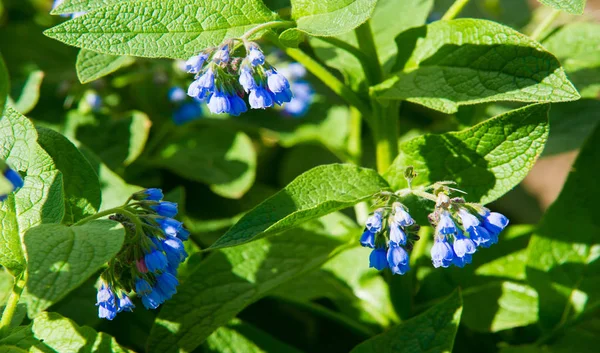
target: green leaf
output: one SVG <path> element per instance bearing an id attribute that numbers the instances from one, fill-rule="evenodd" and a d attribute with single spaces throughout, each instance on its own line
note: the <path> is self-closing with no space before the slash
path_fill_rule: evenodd
<path id="1" fill-rule="evenodd" d="M 579 94 L 567 78 L 558 60 L 538 43 L 508 27 L 490 21 L 470 19 L 459 19 L 448 21 L 437 21 L 429 25 L 411 29 L 402 33 L 396 40 L 401 53 L 410 53 L 399 56 L 395 69 L 402 70 L 393 77 L 374 87 L 376 96 L 382 99 L 408 100 L 445 113 L 455 113 L 460 105 L 464 105 L 495 101 L 548 102 L 561 102 L 579 99 Z M 414 48 L 411 52 L 408 48 Z"/>
<path id="2" fill-rule="evenodd" d="M 14 108 L 23 114 L 29 113 L 36 105 L 40 97 L 40 89 L 44 76 L 44 72 L 38 70 L 30 73 L 18 99 L 15 103 Z"/>
<path id="3" fill-rule="evenodd" d="M 33 316 L 61 299 L 101 268 L 106 262 L 114 257 L 121 248 L 124 240 L 124 230 L 119 223 L 107 220 L 95 220 L 82 225 L 69 227 L 57 224 L 39 226 L 31 229 L 26 233 L 24 240 L 28 262 L 27 272 L 28 278 L 26 289 L 26 300 L 29 316 Z"/>
<path id="4" fill-rule="evenodd" d="M 24 350 L 15 346 L 4 345 L 0 345 L 0 351 L 4 353 L 26 353 L 28 352 Z"/>
<path id="5" fill-rule="evenodd" d="M 354 29 L 369 19 L 375 7 L 377 0 L 323 0 L 319 1 L 305 0 L 291 0 L 292 10 L 292 17 L 297 21 L 297 28 L 311 35 L 320 36 L 332 36 L 344 33 Z"/>
<path id="6" fill-rule="evenodd" d="M 126 55 L 146 57 L 161 57 L 186 59 L 204 49 L 219 45 L 223 40 L 240 36 L 259 25 L 277 18 L 260 0 L 186 0 L 152 1 L 137 0 L 121 2 L 99 8 L 85 15 L 63 23 L 44 32 L 48 36 L 70 45 L 110 55 Z"/>
<path id="7" fill-rule="evenodd" d="M 56 313 L 51 313 L 43 312 L 33 320 L 32 331 L 36 338 L 40 339 L 47 346 L 57 352 L 79 352 L 102 353 L 106 352 L 119 353 L 126 353 L 131 351 L 120 346 L 114 338 L 103 332 L 97 332 L 89 326 L 80 326 L 69 319 L 62 316 Z"/>
<path id="8" fill-rule="evenodd" d="M 114 4 L 119 2 L 130 1 L 128 0 L 64 0 L 49 12 L 53 15 L 70 14 L 78 12 L 87 12 L 91 11 L 95 9 Z"/>
<path id="9" fill-rule="evenodd" d="M 211 246 L 212 249 L 232 246 L 241 244 L 290 229 L 302 223 L 353 205 L 370 198 L 381 190 L 386 190 L 390 187 L 374 170 L 341 164 L 331 164 L 314 168 L 301 175 L 280 191 L 260 204 L 242 217 L 239 221 Z"/>
<path id="10" fill-rule="evenodd" d="M 550 207 L 544 216 L 537 231 L 529 243 L 529 257 L 527 266 L 527 280 L 540 294 L 540 322 L 544 328 L 553 328 L 582 313 L 590 306 L 597 306 L 600 302 L 600 269 L 598 237 L 600 233 L 600 222 L 596 212 L 600 185 L 597 181 L 597 164 L 600 159 L 600 126 L 598 126 L 583 147 L 558 198 Z"/>
<path id="11" fill-rule="evenodd" d="M 222 196 L 230 198 L 241 198 L 250 188 L 254 182 L 256 171 L 256 153 L 251 139 L 244 132 L 235 132 L 215 127 L 198 130 L 186 129 L 183 135 L 172 135 L 170 142 L 162 149 L 161 154 L 156 163 L 160 166 L 168 169 L 188 179 L 209 184 L 214 192 Z"/>
<path id="12" fill-rule="evenodd" d="M 101 192 L 97 175 L 89 163 L 74 145 L 66 138 L 60 134 L 50 129 L 38 127 L 38 142 L 43 149 L 50 155 L 54 164 L 62 173 L 64 182 L 65 212 L 63 223 L 67 224 L 71 224 L 87 216 L 92 215 L 98 212 L 101 202 Z"/>
<path id="13" fill-rule="evenodd" d="M 299 350 L 280 341 L 263 331 L 247 323 L 234 319 L 225 326 L 219 328 L 210 336 L 206 340 L 204 352 L 213 353 L 237 353 L 241 352 L 248 353 L 301 353 Z"/>
<path id="14" fill-rule="evenodd" d="M 73 111 L 68 114 L 67 121 L 66 135 L 79 141 L 92 150 L 111 168 L 117 170 L 134 162 L 142 153 L 147 141 L 152 123 L 149 118 L 145 113 L 138 111 L 127 112 L 124 117 L 100 116 L 96 116 Z"/>
<path id="15" fill-rule="evenodd" d="M 467 289 L 463 292 L 463 296 L 465 304 L 462 316 L 462 323 L 471 329 L 476 331 L 487 332 L 495 332 L 521 326 L 526 326 L 537 322 L 538 316 L 538 294 L 534 289 L 526 285 L 512 282 L 496 282 L 490 284 Z"/>
<path id="16" fill-rule="evenodd" d="M 0 54 L 0 116 L 4 109 L 5 104 L 8 97 L 9 91 L 10 79 L 9 81 L 8 71 L 6 67 L 3 59 Z"/>
<path id="17" fill-rule="evenodd" d="M 285 236 L 264 239 L 234 248 L 222 249 L 213 253 L 200 263 L 196 269 L 188 275 L 178 288 L 178 292 L 172 300 L 165 303 L 151 331 L 148 343 L 149 351 L 163 353 L 177 351 L 192 351 L 202 343 L 214 330 L 230 321 L 245 307 L 266 295 L 276 287 L 302 274 L 319 267 L 328 260 L 332 253 L 348 239 L 346 232 L 339 225 L 323 220 L 307 224 L 302 228 L 292 230 Z"/>
<path id="18" fill-rule="evenodd" d="M 585 6 L 586 0 L 537 0 L 545 5 L 549 6 L 556 9 L 564 11 L 571 14 L 578 15 L 583 14 Z"/>
<path id="19" fill-rule="evenodd" d="M 403 174 L 406 166 L 413 166 L 418 176 L 412 181 L 414 186 L 431 184 L 435 182 L 449 180 L 458 182 L 458 188 L 468 193 L 467 197 L 470 202 L 488 203 L 498 198 L 516 186 L 528 173 L 541 153 L 548 136 L 548 104 L 537 104 L 528 106 L 497 116 L 465 130 L 438 135 L 428 134 L 417 137 L 400 145 L 401 153 L 384 175 L 395 190 L 408 186 Z"/>
<path id="20" fill-rule="evenodd" d="M 4 345 L 12 346 L 13 347 L 17 347 L 31 353 L 45 352 L 54 352 L 51 348 L 46 345 L 39 339 L 35 337 L 32 331 L 32 324 L 25 326 L 19 326 L 11 328 L 7 335 L 0 340 L 0 348 Z M 0 352 L 5 352 L 0 350 Z"/>
<path id="21" fill-rule="evenodd" d="M 386 353 L 451 352 L 461 316 L 462 306 L 462 299 L 459 291 L 455 291 L 452 295 L 442 302 L 436 305 L 427 311 L 392 328 L 384 333 L 374 337 L 360 344 L 351 351 L 351 353 Z"/>
<path id="22" fill-rule="evenodd" d="M 77 75 L 81 83 L 88 83 L 110 74 L 124 67 L 126 67 L 134 63 L 135 59 L 129 56 L 117 56 L 93 52 L 88 50 L 83 49 L 78 53 L 76 64 Z"/>
<path id="23" fill-rule="evenodd" d="M 295 28 L 289 28 L 281 33 L 279 36 L 279 42 L 285 46 L 292 48 L 296 48 L 305 40 L 305 36 L 303 32 L 298 30 Z"/>
<path id="24" fill-rule="evenodd" d="M 36 142 L 38 138 L 37 133 L 32 123 L 26 118 L 10 107 L 6 107 L 4 115 L 0 121 L 0 158 L 5 160 L 24 177 L 24 186 L 16 192 L 9 195 L 5 201 L 0 203 L 0 222 L 2 226 L 0 230 L 0 264 L 5 267 L 13 274 L 21 273 L 26 267 L 21 245 L 21 238 L 29 228 L 45 223 L 60 223 L 65 213 L 62 179 L 62 175 L 54 164 L 52 159 Z"/>

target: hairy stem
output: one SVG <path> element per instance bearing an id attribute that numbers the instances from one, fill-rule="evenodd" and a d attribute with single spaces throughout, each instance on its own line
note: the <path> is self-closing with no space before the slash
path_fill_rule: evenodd
<path id="1" fill-rule="evenodd" d="M 354 30 L 361 51 L 366 55 L 368 66 L 365 70 L 370 86 L 379 83 L 383 80 L 383 71 L 377 53 L 373 35 L 369 20 Z"/>
<path id="2" fill-rule="evenodd" d="M 12 320 L 16 311 L 17 307 L 19 301 L 26 282 L 26 274 L 22 273 L 15 278 L 14 286 L 6 304 L 4 311 L 0 320 L 0 337 L 6 337 L 7 332 L 10 328 Z"/>
<path id="3" fill-rule="evenodd" d="M 543 35 L 558 16 L 560 13 L 560 11 L 556 9 L 553 9 L 551 13 L 545 17 L 543 21 L 539 23 L 537 27 L 535 28 L 530 37 L 535 40 L 538 41 L 544 38 L 541 38 L 542 34 Z"/>
<path id="4" fill-rule="evenodd" d="M 266 29 L 283 27 L 283 28 L 287 27 L 291 27 L 295 25 L 295 21 L 270 21 L 272 22 L 267 22 L 257 26 L 251 29 L 245 33 L 244 34 L 240 39 L 243 41 L 249 40 L 251 36 L 261 31 Z"/>
<path id="5" fill-rule="evenodd" d="M 362 116 L 360 112 L 354 107 L 350 107 L 350 129 L 348 137 L 348 143 L 347 147 L 348 151 L 353 163 L 360 166 L 362 155 Z"/>
<path id="6" fill-rule="evenodd" d="M 372 100 L 373 112 L 373 116 L 371 120 L 371 129 L 372 127 L 376 148 L 376 159 L 377 169 L 380 174 L 384 173 L 390 166 L 395 158 L 398 154 L 398 104 L 395 102 L 390 102 L 385 106 L 380 102 L 373 98 Z"/>
<path id="7" fill-rule="evenodd" d="M 446 12 L 441 19 L 444 20 L 451 20 L 455 18 L 469 2 L 469 0 L 456 0 Z"/>

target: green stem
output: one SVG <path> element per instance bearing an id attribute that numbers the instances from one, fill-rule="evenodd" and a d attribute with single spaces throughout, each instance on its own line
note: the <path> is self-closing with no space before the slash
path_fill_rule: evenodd
<path id="1" fill-rule="evenodd" d="M 136 229 L 141 229 L 142 225 L 139 219 L 136 215 L 131 212 L 124 209 L 125 206 L 121 206 L 106 210 L 80 220 L 71 226 L 77 226 L 99 218 L 117 213 L 123 214 L 129 218 L 136 225 Z"/>
<path id="2" fill-rule="evenodd" d="M 389 105 L 383 106 L 380 102 L 372 98 L 373 114 L 371 121 L 371 127 L 373 132 L 376 148 L 376 159 L 377 169 L 380 174 L 385 172 L 389 168 L 399 152 L 398 147 L 398 102 L 385 102 Z"/>
<path id="3" fill-rule="evenodd" d="M 455 18 L 462 10 L 467 4 L 470 0 L 456 0 L 443 16 L 441 19 L 444 20 L 451 20 Z"/>
<path id="4" fill-rule="evenodd" d="M 359 110 L 354 107 L 350 107 L 350 127 L 348 137 L 348 152 L 354 164 L 359 165 L 361 164 L 362 152 L 362 116 Z"/>
<path id="5" fill-rule="evenodd" d="M 251 36 L 263 30 L 272 28 L 285 27 L 291 27 L 295 25 L 295 21 L 272 21 L 270 22 L 264 23 L 251 29 L 243 35 L 243 36 L 239 38 L 244 41 L 250 39 Z"/>
<path id="6" fill-rule="evenodd" d="M 365 116 L 369 116 L 371 113 L 370 108 L 359 98 L 357 94 L 339 80 L 324 67 L 311 57 L 301 50 L 292 48 L 282 48 L 288 56 L 300 63 L 307 68 L 307 70 L 317 77 L 333 91 L 337 94 L 349 104 L 355 107 Z"/>
<path id="7" fill-rule="evenodd" d="M 15 277 L 15 281 L 12 292 L 9 297 L 5 308 L 0 321 L 0 337 L 5 337 L 11 325 L 12 320 L 16 311 L 20 297 L 24 288 L 26 281 L 26 274 L 24 273 Z"/>
<path id="8" fill-rule="evenodd" d="M 553 9 L 551 13 L 545 17 L 543 21 L 539 23 L 537 27 L 535 28 L 530 37 L 538 42 L 541 38 L 542 34 L 544 34 L 552 23 L 558 16 L 560 13 L 560 11 L 556 9 Z"/>
<path id="9" fill-rule="evenodd" d="M 360 49 L 346 42 L 335 37 L 319 37 L 319 40 L 326 42 L 335 46 L 347 52 L 357 58 L 360 62 L 365 72 L 367 71 L 370 64 L 369 57 Z"/>
<path id="10" fill-rule="evenodd" d="M 364 68 L 369 81 L 370 85 L 374 85 L 381 82 L 383 79 L 383 71 L 378 56 L 369 20 L 364 23 L 355 29 L 355 33 L 360 49 L 366 56 L 368 64 L 367 68 Z"/>

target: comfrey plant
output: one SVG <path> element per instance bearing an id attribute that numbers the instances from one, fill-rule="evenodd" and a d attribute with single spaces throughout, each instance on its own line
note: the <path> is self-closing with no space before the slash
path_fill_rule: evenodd
<path id="1" fill-rule="evenodd" d="M 360 240 L 361 246 L 373 248 L 369 259 L 371 267 L 381 271 L 387 267 L 395 274 L 405 274 L 409 269 L 409 253 L 412 249 L 414 242 L 420 239 L 418 235 L 420 227 L 413 219 L 404 205 L 398 201 L 411 195 L 422 199 L 436 202 L 434 211 L 428 217 L 431 224 L 435 229 L 434 242 L 431 248 L 431 257 L 434 267 L 448 267 L 453 265 L 461 268 L 470 263 L 478 247 L 486 248 L 498 242 L 498 235 L 508 224 L 508 219 L 500 213 L 492 212 L 480 204 L 468 203 L 460 197 L 450 199 L 448 194 L 455 189 L 448 187 L 449 182 L 440 182 L 422 190 L 405 189 L 392 193 L 384 192 L 379 195 L 387 204 L 393 202 L 390 207 L 377 208 L 374 213 L 367 218 L 364 230 Z M 413 176 L 411 166 L 406 171 L 409 187 Z M 435 191 L 432 193 L 426 192 L 430 189 Z"/>
<path id="2" fill-rule="evenodd" d="M 256 43 L 241 39 L 247 55 L 243 58 L 232 57 L 235 50 L 234 44 L 239 40 L 230 40 L 216 48 L 207 49 L 199 54 L 188 59 L 186 63 L 187 72 L 195 74 L 195 79 L 188 88 L 188 95 L 196 99 L 207 102 L 209 110 L 215 114 L 227 113 L 236 117 L 248 110 L 244 97 L 247 93 L 249 106 L 253 109 L 265 109 L 271 107 L 275 104 L 281 105 L 291 101 L 293 95 L 288 80 L 266 61 L 264 53 Z"/>
<path id="3" fill-rule="evenodd" d="M 189 233 L 180 222 L 172 218 L 178 213 L 177 203 L 162 201 L 163 195 L 161 189 L 147 189 L 134 194 L 124 206 L 126 213 L 117 213 L 109 218 L 123 224 L 126 230 L 126 240 L 125 244 L 116 256 L 108 264 L 108 268 L 100 275 L 100 284 L 97 296 L 98 317 L 112 320 L 120 311 L 132 311 L 135 306 L 127 295 L 133 292 L 140 298 L 145 309 L 155 309 L 175 294 L 179 283 L 177 277 L 177 270 L 179 266 L 188 256 L 184 248 L 183 241 L 188 239 Z"/>

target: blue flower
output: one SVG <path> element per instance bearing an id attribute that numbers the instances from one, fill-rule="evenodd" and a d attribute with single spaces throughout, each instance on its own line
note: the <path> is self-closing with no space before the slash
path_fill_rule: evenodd
<path id="1" fill-rule="evenodd" d="M 209 96 L 214 90 L 215 86 L 215 76 L 212 67 L 209 67 L 205 73 L 196 80 L 192 82 L 188 89 L 188 95 L 194 98 L 202 100 Z"/>
<path id="2" fill-rule="evenodd" d="M 185 70 L 189 73 L 191 73 L 195 74 L 201 71 L 201 69 L 204 63 L 208 58 L 208 54 L 204 53 L 194 56 L 190 57 L 186 62 L 185 65 Z"/>
<path id="3" fill-rule="evenodd" d="M 157 218 L 156 221 L 157 222 L 159 226 L 166 235 L 177 236 L 178 232 L 182 229 L 182 223 L 174 219 L 170 218 Z"/>
<path id="4" fill-rule="evenodd" d="M 313 100 L 314 92 L 311 86 L 308 82 L 304 81 L 295 81 L 291 86 L 291 90 L 293 94 L 293 97 L 290 102 L 283 107 L 283 110 L 285 113 L 294 117 L 300 117 L 305 115 Z"/>
<path id="5" fill-rule="evenodd" d="M 262 51 L 256 46 L 251 46 L 247 55 L 247 59 L 251 64 L 253 66 L 263 65 L 265 61 L 265 57 Z"/>
<path id="6" fill-rule="evenodd" d="M 472 255 L 470 254 L 466 254 L 462 257 L 456 256 L 453 257 L 451 264 L 457 267 L 462 268 L 466 265 L 471 263 L 472 261 Z"/>
<path id="7" fill-rule="evenodd" d="M 174 217 L 178 212 L 178 206 L 176 203 L 165 201 L 163 201 L 158 204 L 154 205 L 151 205 L 150 208 L 154 210 L 158 215 L 165 217 Z"/>
<path id="8" fill-rule="evenodd" d="M 272 93 L 268 91 L 262 86 L 258 86 L 250 92 L 249 97 L 249 101 L 251 109 L 265 109 L 273 105 L 273 100 Z"/>
<path id="9" fill-rule="evenodd" d="M 177 238 L 182 239 L 180 240 L 185 241 L 189 239 L 190 232 L 186 229 L 182 227 L 180 227 L 176 234 Z"/>
<path id="10" fill-rule="evenodd" d="M 414 221 L 410 215 L 403 207 L 399 206 L 395 208 L 394 221 L 403 227 L 411 226 L 414 222 Z"/>
<path id="11" fill-rule="evenodd" d="M 389 244 L 389 248 L 387 252 L 387 260 L 392 273 L 402 275 L 409 271 L 409 256 L 405 249 L 397 245 L 396 243 L 390 242 Z"/>
<path id="12" fill-rule="evenodd" d="M 116 316 L 117 312 L 115 295 L 109 286 L 107 286 L 103 283 L 98 291 L 97 296 L 97 301 L 96 306 L 98 306 L 98 314 L 99 318 L 104 318 L 109 320 L 113 320 Z"/>
<path id="13" fill-rule="evenodd" d="M 240 97 L 236 94 L 234 94 L 229 96 L 229 100 L 231 108 L 230 114 L 234 116 L 238 116 L 245 112 L 247 112 L 247 107 L 245 101 Z"/>
<path id="14" fill-rule="evenodd" d="M 287 79 L 282 75 L 278 73 L 273 69 L 266 71 L 268 88 L 271 92 L 276 93 L 282 92 L 286 91 L 290 89 L 290 85 Z M 291 91 L 290 94 L 291 96 Z"/>
<path id="15" fill-rule="evenodd" d="M 292 91 L 288 89 L 282 92 L 278 92 L 273 94 L 273 98 L 275 102 L 276 103 L 281 106 L 283 103 L 287 103 L 291 101 L 293 97 L 293 95 Z"/>
<path id="16" fill-rule="evenodd" d="M 230 62 L 229 61 L 230 56 L 229 51 L 229 45 L 224 45 L 215 53 L 212 60 L 217 64 Z"/>
<path id="17" fill-rule="evenodd" d="M 152 289 L 149 283 L 145 280 L 141 278 L 138 278 L 135 282 L 135 292 L 139 295 L 141 296 L 149 294 L 152 290 Z"/>
<path id="18" fill-rule="evenodd" d="M 162 271 L 166 268 L 167 264 L 167 259 L 163 252 L 156 249 L 152 249 L 151 252 L 147 253 L 144 258 L 147 267 L 149 272 L 155 272 Z"/>
<path id="19" fill-rule="evenodd" d="M 491 242 L 491 236 L 489 232 L 484 228 L 481 226 L 476 226 L 478 227 L 473 227 L 469 228 L 468 232 L 470 237 L 475 243 L 478 247 L 479 246 L 486 248 L 492 245 Z"/>
<path id="20" fill-rule="evenodd" d="M 182 241 L 176 237 L 168 236 L 163 242 L 163 248 L 166 254 L 167 259 L 169 266 L 176 268 L 182 262 L 183 262 L 188 255 L 184 248 Z"/>
<path id="21" fill-rule="evenodd" d="M 407 239 L 406 235 L 400 227 L 398 223 L 394 220 L 390 225 L 390 233 L 389 231 L 390 242 L 392 242 L 398 245 L 405 245 L 407 241 Z"/>
<path id="22" fill-rule="evenodd" d="M 480 225 L 480 222 L 478 218 L 470 213 L 465 209 L 461 208 L 459 212 L 459 215 L 461 219 L 463 226 L 465 230 L 469 231 L 469 229 L 476 227 Z"/>
<path id="23" fill-rule="evenodd" d="M 120 297 L 118 299 L 118 311 L 116 312 L 127 311 L 132 312 L 135 307 L 135 306 L 130 299 L 126 294 L 122 293 Z"/>
<path id="24" fill-rule="evenodd" d="M 4 176 L 13 186 L 13 190 L 23 187 L 24 183 L 24 181 L 18 172 L 10 168 L 7 168 L 4 172 Z"/>
<path id="25" fill-rule="evenodd" d="M 382 214 L 380 211 L 376 211 L 374 214 L 367 218 L 366 223 L 366 228 L 370 231 L 374 233 L 378 233 L 382 228 Z"/>
<path id="26" fill-rule="evenodd" d="M 240 84 L 246 92 L 249 92 L 257 88 L 257 85 L 252 73 L 252 69 L 248 66 L 246 65 L 242 65 L 240 70 L 239 81 Z"/>
<path id="27" fill-rule="evenodd" d="M 453 250 L 443 236 L 441 239 L 437 236 L 435 242 L 430 251 L 433 264 L 435 268 L 443 267 L 445 268 L 449 266 L 454 258 L 454 254 Z"/>
<path id="28" fill-rule="evenodd" d="M 86 102 L 93 111 L 97 111 L 101 108 L 102 104 L 102 100 L 100 96 L 98 94 L 94 93 L 90 93 L 86 94 L 85 99 Z"/>
<path id="29" fill-rule="evenodd" d="M 134 193 L 132 197 L 133 199 L 138 200 L 159 201 L 164 197 L 161 189 L 155 188 L 149 188 L 138 192 Z"/>
<path id="30" fill-rule="evenodd" d="M 231 105 L 229 100 L 227 96 L 221 91 L 215 90 L 211 96 L 208 103 L 208 107 L 210 111 L 214 114 L 229 113 L 231 109 Z"/>
<path id="31" fill-rule="evenodd" d="M 143 304 L 146 309 L 155 309 L 163 303 L 164 301 L 162 296 L 161 293 L 153 289 L 149 294 L 141 296 L 142 302 Z"/>
<path id="32" fill-rule="evenodd" d="M 168 97 L 171 102 L 175 103 L 184 101 L 186 97 L 186 93 L 181 87 L 175 86 L 169 89 L 168 93 Z"/>
<path id="33" fill-rule="evenodd" d="M 363 247 L 367 247 L 374 248 L 375 246 L 375 233 L 371 232 L 367 228 L 363 233 L 360 239 L 360 242 Z"/>
<path id="34" fill-rule="evenodd" d="M 183 104 L 174 111 L 173 116 L 173 122 L 177 125 L 182 125 L 190 121 L 192 121 L 202 117 L 202 109 L 197 103 L 193 102 L 189 102 Z"/>
<path id="35" fill-rule="evenodd" d="M 384 247 L 380 247 L 373 250 L 372 251 L 369 258 L 370 263 L 369 267 L 374 268 L 380 271 L 386 268 L 388 265 L 386 250 Z"/>
<path id="36" fill-rule="evenodd" d="M 472 239 L 466 238 L 460 230 L 455 235 L 455 239 L 453 244 L 453 248 L 454 252 L 457 256 L 461 258 L 468 254 L 470 255 L 476 252 L 476 245 Z"/>
<path id="37" fill-rule="evenodd" d="M 500 232 L 508 225 L 509 221 L 505 216 L 499 213 L 495 212 L 487 212 L 483 217 L 483 227 L 490 233 L 493 245 L 497 242 L 497 237 Z"/>
<path id="38" fill-rule="evenodd" d="M 447 211 L 443 211 L 440 216 L 440 220 L 437 226 L 436 231 L 437 234 L 441 234 L 445 235 L 457 233 L 457 229 L 455 224 L 450 216 L 449 212 Z"/>
<path id="39" fill-rule="evenodd" d="M 176 277 L 171 274 L 167 272 L 165 272 L 157 276 L 156 288 L 162 293 L 163 301 L 169 299 L 177 292 L 176 287 L 180 284 Z"/>

